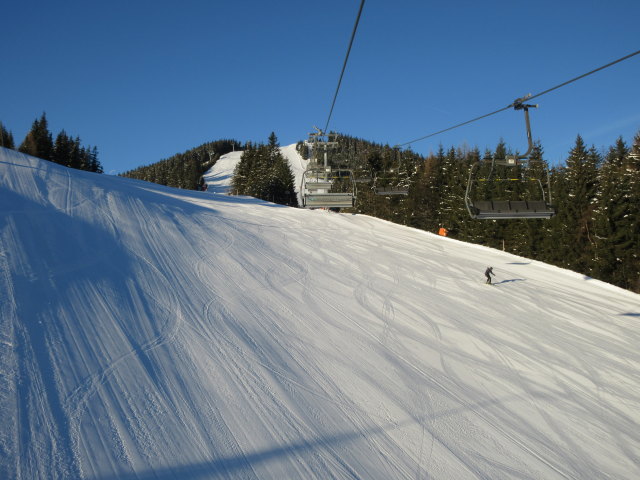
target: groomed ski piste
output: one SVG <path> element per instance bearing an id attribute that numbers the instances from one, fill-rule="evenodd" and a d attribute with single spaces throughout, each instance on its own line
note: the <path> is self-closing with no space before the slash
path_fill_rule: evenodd
<path id="1" fill-rule="evenodd" d="M 288 208 L 253 199 L 215 193 L 223 173 L 210 172 L 211 192 L 184 191 L 134 180 L 73 170 L 12 151 L 0 149 L 0 476 L 11 479 L 412 479 L 640 479 L 640 296 L 560 268 L 364 216 Z M 495 287 L 484 286 L 483 271 L 493 265 Z"/>

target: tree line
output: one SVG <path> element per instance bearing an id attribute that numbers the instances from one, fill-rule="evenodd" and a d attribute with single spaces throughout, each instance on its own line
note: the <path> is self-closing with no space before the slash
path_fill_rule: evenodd
<path id="1" fill-rule="evenodd" d="M 358 183 L 356 211 L 432 232 L 445 228 L 449 236 L 464 241 L 488 246 L 572 270 L 640 293 L 640 131 L 629 147 L 620 136 L 607 150 L 599 151 L 593 146 L 588 147 L 579 134 L 564 163 L 549 169 L 541 143 L 536 143 L 529 158 L 528 167 L 492 167 L 492 159 L 503 159 L 512 152 L 501 140 L 493 151 L 452 147 L 446 150 L 442 147 L 434 154 L 424 157 L 409 151 L 401 152 L 392 148 L 345 136 L 341 137 L 336 159 L 353 168 L 356 175 L 368 181 Z M 549 220 L 473 220 L 466 209 L 464 198 L 469 182 L 479 198 L 538 200 L 543 196 L 555 206 L 557 214 Z M 408 189 L 408 196 L 376 196 L 376 187 L 382 184 Z M 475 166 L 477 174 L 469 178 L 470 169 Z M 300 153 L 305 154 L 305 145 L 299 144 Z"/>
<path id="2" fill-rule="evenodd" d="M 223 155 L 236 150 L 243 152 L 234 174 L 231 187 L 233 195 L 246 195 L 284 205 L 298 206 L 293 174 L 286 160 L 281 153 L 276 135 L 272 131 L 267 144 L 257 144 L 250 142 L 242 144 L 236 140 L 225 139 L 207 143 L 169 158 L 122 173 L 121 176 L 143 180 L 177 188 L 200 190 L 205 188 L 203 176 L 219 159 Z"/>
<path id="3" fill-rule="evenodd" d="M 49 161 L 72 168 L 99 173 L 103 173 L 103 169 L 98 157 L 97 147 L 86 147 L 81 145 L 80 137 L 72 137 L 63 130 L 59 132 L 54 141 L 53 136 L 48 127 L 48 123 L 45 112 L 40 117 L 34 121 L 30 130 L 18 148 L 20 152 Z M 0 146 L 15 150 L 15 145 L 12 133 L 0 122 Z"/>
<path id="4" fill-rule="evenodd" d="M 203 174 L 214 165 L 221 156 L 234 150 L 242 150 L 242 144 L 235 140 L 229 139 L 223 139 L 204 144 L 183 153 L 176 154 L 166 159 L 119 174 L 124 177 L 137 179 L 177 188 L 197 190 L 204 188 Z"/>

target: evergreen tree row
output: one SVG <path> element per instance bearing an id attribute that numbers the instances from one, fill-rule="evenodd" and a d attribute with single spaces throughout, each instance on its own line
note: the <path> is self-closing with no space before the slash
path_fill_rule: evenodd
<path id="1" fill-rule="evenodd" d="M 0 121 L 0 147 L 2 147 L 15 150 L 15 145 L 13 136 L 11 132 L 7 130 Z"/>
<path id="2" fill-rule="evenodd" d="M 33 122 L 31 129 L 19 147 L 17 151 L 72 168 L 99 173 L 103 173 L 102 166 L 98 159 L 98 152 L 96 147 L 87 147 L 81 146 L 81 141 L 79 137 L 72 138 L 63 130 L 57 135 L 54 143 L 52 134 L 49 130 L 45 112 L 41 117 Z M 0 122 L 0 146 L 11 149 L 15 149 L 13 136 Z"/>
<path id="3" fill-rule="evenodd" d="M 298 203 L 295 188 L 294 176 L 287 161 L 281 153 L 276 135 L 272 132 L 267 145 L 258 145 L 248 144 L 245 149 L 240 161 L 235 169 L 232 184 L 232 190 L 235 195 L 248 195 L 275 203 L 297 207 Z"/>
<path id="4" fill-rule="evenodd" d="M 203 174 L 223 155 L 237 149 L 241 149 L 241 144 L 235 140 L 226 139 L 207 143 L 200 146 L 152 164 L 144 166 L 122 173 L 121 176 L 142 180 L 182 189 L 200 189 L 204 186 Z"/>
<path id="5" fill-rule="evenodd" d="M 588 148 L 579 135 L 564 164 L 548 170 L 541 145 L 536 144 L 530 157 L 529 167 L 492 167 L 491 158 L 502 159 L 512 153 L 501 141 L 494 151 L 481 152 L 476 149 L 442 148 L 435 154 L 424 158 L 411 152 L 399 152 L 387 147 L 344 136 L 340 149 L 351 149 L 352 166 L 366 182 L 359 183 L 356 211 L 436 233 L 443 226 L 451 236 L 460 240 L 489 246 L 572 270 L 640 293 L 640 132 L 630 148 L 620 137 L 604 156 L 593 147 Z M 475 197 L 481 198 L 538 200 L 552 193 L 551 200 L 558 214 L 549 220 L 475 220 L 470 218 L 464 200 L 471 168 L 480 165 L 471 181 Z M 408 196 L 375 196 L 375 187 L 384 181 L 399 186 L 409 186 Z M 299 148 L 303 154 L 306 148 L 300 143 Z"/>

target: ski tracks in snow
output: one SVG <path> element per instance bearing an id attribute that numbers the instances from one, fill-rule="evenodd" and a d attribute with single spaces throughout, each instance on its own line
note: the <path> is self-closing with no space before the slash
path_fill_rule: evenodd
<path id="1" fill-rule="evenodd" d="M 205 309 L 205 317 L 216 333 L 212 335 L 202 328 L 198 334 L 209 341 L 219 343 L 221 338 L 226 345 L 221 345 L 216 351 L 232 349 L 244 359 L 243 363 L 232 361 L 235 368 L 240 367 L 244 370 L 238 373 L 239 377 L 256 376 L 256 370 L 248 365 L 259 366 L 272 375 L 274 379 L 264 384 L 268 391 L 278 385 L 286 388 L 295 399 L 294 404 L 308 406 L 286 412 L 293 419 L 298 439 L 307 437 L 330 418 L 351 418 L 354 423 L 357 418 L 360 425 L 372 425 L 372 418 L 378 415 L 359 406 L 334 382 L 319 368 L 301 361 L 303 356 L 296 353 L 297 347 L 282 342 L 288 337 L 287 332 L 271 331 L 267 325 L 274 327 L 278 323 L 267 320 L 270 315 L 278 315 L 279 311 L 291 318 L 295 313 L 283 302 L 277 299 L 286 292 L 282 287 L 291 283 L 297 283 L 303 292 L 303 297 L 312 297 L 323 303 L 327 300 L 317 295 L 308 281 L 309 267 L 290 263 L 290 258 L 267 248 L 262 239 L 262 235 L 242 235 L 238 232 L 234 236 L 242 251 L 259 251 L 264 263 L 269 263 L 263 275 L 255 276 L 270 293 L 274 309 L 270 313 L 251 306 L 251 298 L 234 299 L 230 292 L 243 292 L 242 275 L 226 278 L 224 294 L 220 291 L 213 292 L 213 297 Z M 261 336 L 267 334 L 265 338 L 254 338 L 254 334 L 242 326 L 247 320 L 233 317 L 225 305 L 230 302 L 234 304 L 241 300 L 245 305 L 245 313 L 254 318 L 250 325 L 265 325 L 260 331 Z M 339 459 L 343 456 L 329 441 L 321 441 L 322 448 L 332 455 L 324 458 L 325 462 Z M 386 448 L 373 436 L 367 441 L 382 453 Z M 403 465 L 397 464 L 387 473 L 405 471 L 404 477 L 409 478 L 409 473 Z M 280 276 L 284 271 L 289 271 L 288 278 L 279 278 L 274 282 L 272 272 L 280 272 Z M 288 237 L 282 236 L 282 251 L 287 251 Z M 341 467 L 355 476 L 355 471 L 344 462 Z M 305 399 L 307 393 L 318 399 L 312 403 Z M 376 436 L 388 437 L 381 430 Z M 339 414 L 328 412 L 338 407 Z M 305 305 L 311 309 L 313 304 L 306 301 Z M 229 365 L 227 357 L 219 359 Z M 388 421 L 387 416 L 378 416 L 382 420 Z M 324 405 L 320 411 L 315 411 L 319 405 Z M 246 349 L 240 348 L 242 344 L 247 345 Z M 269 344 L 269 351 L 263 348 Z M 254 286 L 250 291 L 257 292 Z M 283 262 L 286 268 L 282 269 Z"/>
<path id="2" fill-rule="evenodd" d="M 5 412 L 6 416 L 3 420 L 3 427 L 0 431 L 0 444 L 1 448 L 0 457 L 0 477 L 9 478 L 21 478 L 21 465 L 23 442 L 21 438 L 20 412 L 21 402 L 14 401 L 18 391 L 18 382 L 16 374 L 19 370 L 16 333 L 19 323 L 13 283 L 6 255 L 3 250 L 0 254 L 0 411 Z M 0 238 L 2 245 L 6 245 L 5 239 L 1 237 L 2 232 L 0 230 Z M 10 464 L 7 459 L 14 459 L 14 463 Z"/>
<path id="3" fill-rule="evenodd" d="M 67 395 L 63 403 L 63 407 L 68 416 L 73 438 L 73 447 L 74 455 L 79 461 L 81 457 L 79 450 L 83 418 L 91 399 L 102 390 L 118 370 L 122 368 L 132 360 L 140 361 L 142 357 L 146 356 L 153 350 L 173 341 L 184 320 L 181 306 L 174 292 L 173 285 L 159 268 L 146 256 L 127 247 L 120 245 L 131 255 L 140 261 L 139 265 L 144 265 L 148 268 L 148 272 L 138 272 L 139 278 L 152 279 L 160 284 L 159 291 L 165 292 L 167 296 L 161 299 L 152 293 L 154 289 L 145 287 L 145 283 L 139 283 L 137 287 L 142 289 L 141 294 L 151 301 L 150 305 L 153 310 L 157 310 L 165 320 L 165 324 L 160 326 L 157 334 L 143 341 L 135 339 L 123 330 L 117 333 L 123 341 L 123 345 L 129 345 L 130 349 L 114 358 L 105 357 L 106 363 L 88 376 Z M 114 218 L 114 214 L 121 206 L 112 203 L 109 209 L 99 205 L 95 206 L 104 210 L 103 217 L 109 220 L 113 232 L 117 232 L 117 224 Z M 141 219 L 140 223 L 148 239 L 158 238 L 157 233 L 147 230 L 145 220 Z M 109 422 L 112 427 L 111 434 L 116 442 L 123 442 L 114 426 L 114 420 L 109 416 Z M 128 278 L 130 272 L 119 272 L 120 278 Z M 121 449 L 123 457 L 128 457 L 123 444 Z M 159 318 L 147 318 L 153 325 Z M 111 265 L 107 268 L 119 270 L 117 265 Z M 112 199 L 107 196 L 107 200 L 110 204 Z M 130 466 L 131 460 L 126 461 Z M 105 311 L 109 308 L 105 305 Z"/>

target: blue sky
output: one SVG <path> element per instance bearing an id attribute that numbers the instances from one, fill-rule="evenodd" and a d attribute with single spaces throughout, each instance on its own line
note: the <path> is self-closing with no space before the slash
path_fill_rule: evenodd
<path id="1" fill-rule="evenodd" d="M 53 135 L 64 129 L 87 145 L 96 145 L 106 173 L 122 172 L 221 138 L 265 142 L 273 130 L 283 146 L 306 138 L 314 125 L 325 125 L 360 0 L 294 1 L 114 1 L 106 2 L 70 1 L 13 1 L 3 7 L 0 119 L 19 144 L 37 117 L 45 110 Z M 639 0 L 579 1 L 473 1 L 367 0 L 329 128 L 372 141 L 393 145 L 411 140 L 501 108 L 527 93 L 538 93 L 640 49 Z M 533 138 L 541 141 L 549 163 L 562 162 L 579 133 L 588 145 L 608 148 L 621 134 L 629 145 L 640 128 L 640 59 L 640 55 L 536 99 L 541 108 L 531 111 Z M 442 145 L 493 148 L 502 137 L 512 149 L 527 149 L 522 113 L 510 110 L 410 146 L 425 155 Z"/>

